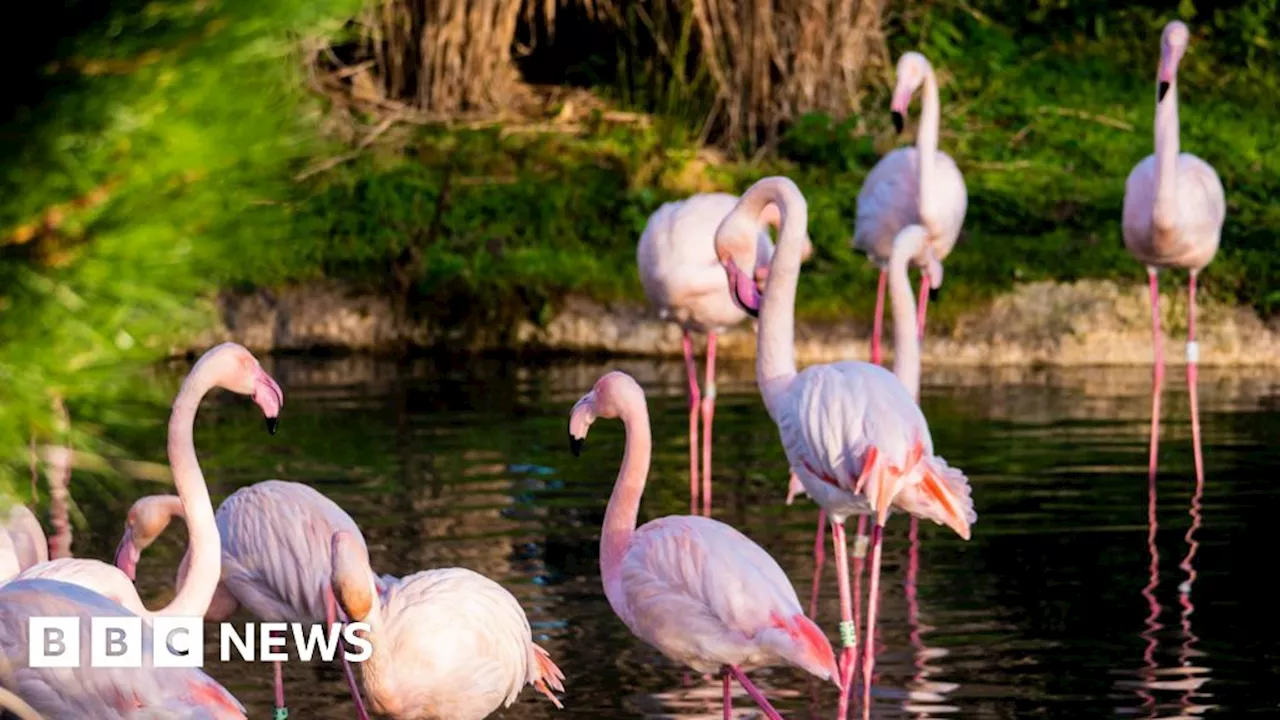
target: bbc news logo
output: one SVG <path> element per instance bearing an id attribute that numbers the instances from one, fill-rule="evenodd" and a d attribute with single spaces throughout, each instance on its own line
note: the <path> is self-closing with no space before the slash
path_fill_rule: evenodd
<path id="1" fill-rule="evenodd" d="M 372 644 L 358 633 L 370 631 L 367 623 L 352 623 L 332 627 L 299 623 L 267 622 L 254 624 L 250 622 L 241 629 L 230 623 L 219 624 L 219 660 L 230 663 L 234 657 L 247 662 L 281 662 L 290 660 L 288 648 L 291 638 L 297 658 L 307 663 L 317 656 L 324 662 L 333 662 L 340 648 L 347 662 L 363 662 L 372 654 Z M 142 617 L 89 617 L 89 667 L 138 668 L 143 666 L 145 636 Z M 151 621 L 150 666 L 166 668 L 201 668 L 204 664 L 204 624 L 202 618 L 158 616 Z M 46 617 L 29 618 L 28 666 L 34 668 L 74 668 L 82 665 L 81 617 Z M 341 640 L 355 648 L 349 651 Z"/>

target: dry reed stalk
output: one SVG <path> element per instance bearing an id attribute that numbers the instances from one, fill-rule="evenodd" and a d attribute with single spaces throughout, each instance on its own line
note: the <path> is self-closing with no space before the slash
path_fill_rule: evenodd
<path id="1" fill-rule="evenodd" d="M 693 0 L 693 11 L 699 30 L 703 59 L 716 83 L 721 126 L 727 143 L 754 148 L 775 143 L 781 128 L 805 112 L 817 112 L 843 115 L 857 110 L 868 71 L 888 64 L 887 49 L 881 27 L 887 0 Z"/>

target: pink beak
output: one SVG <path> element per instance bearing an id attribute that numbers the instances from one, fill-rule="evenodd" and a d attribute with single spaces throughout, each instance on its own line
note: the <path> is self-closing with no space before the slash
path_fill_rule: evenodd
<path id="1" fill-rule="evenodd" d="M 897 88 L 893 95 L 890 108 L 893 122 L 896 132 L 901 133 L 905 126 L 905 122 L 908 112 L 912 96 L 911 90 L 907 88 Z"/>
<path id="2" fill-rule="evenodd" d="M 728 277 L 731 293 L 739 305 L 753 318 L 759 317 L 760 293 L 754 276 L 743 271 L 733 260 L 729 259 L 724 264 Z"/>
<path id="3" fill-rule="evenodd" d="M 261 408 L 266 418 L 266 425 L 269 433 L 274 435 L 278 424 L 278 417 L 283 404 L 283 395 L 281 389 L 271 376 L 259 367 L 255 377 L 253 399 Z"/>
<path id="4" fill-rule="evenodd" d="M 119 569 L 132 581 L 136 581 L 136 570 L 140 557 L 140 552 L 133 540 L 131 531 L 127 527 L 117 548 L 114 565 Z"/>

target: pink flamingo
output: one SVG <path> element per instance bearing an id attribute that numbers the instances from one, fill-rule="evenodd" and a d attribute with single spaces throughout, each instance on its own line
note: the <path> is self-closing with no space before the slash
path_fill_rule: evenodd
<path id="1" fill-rule="evenodd" d="M 126 608 L 80 585 L 42 578 L 27 578 L 0 585 L 0 664 L 9 669 L 0 675 L 0 686 L 13 693 L 38 713 L 54 720 L 138 720 L 142 718 L 177 717 L 244 720 L 245 711 L 232 695 L 200 669 L 154 668 L 150 625 L 143 621 L 142 668 L 106 668 L 90 666 L 90 618 L 133 615 Z M 76 668 L 38 668 L 28 666 L 28 621 L 35 616 L 79 617 L 80 621 L 80 666 Z"/>
<path id="2" fill-rule="evenodd" d="M 597 418 L 621 418 L 626 432 L 626 450 L 602 528 L 600 565 L 605 593 L 613 610 L 634 634 L 672 659 L 705 674 L 718 670 L 723 673 L 725 718 L 731 718 L 730 676 L 735 678 L 771 719 L 781 717 L 744 673 L 741 666 L 786 663 L 838 684 L 833 648 L 817 626 L 804 615 L 795 592 L 781 568 L 763 549 L 730 526 L 710 518 L 693 515 L 663 517 L 636 528 L 637 514 L 650 466 L 651 442 L 649 422 L 643 389 L 627 374 L 613 371 L 599 379 L 592 390 L 574 405 L 569 422 L 570 444 L 575 456 L 580 453 L 590 425 Z"/>
<path id="3" fill-rule="evenodd" d="M 308 485 L 271 479 L 234 491 L 219 507 L 215 517 L 222 540 L 222 574 L 205 618 L 216 622 L 228 619 L 240 605 L 265 622 L 325 622 L 329 627 L 339 620 L 330 582 L 329 540 L 335 532 L 346 532 L 363 544 L 364 539 L 354 520 L 333 501 Z M 141 553 L 155 541 L 175 516 L 183 517 L 183 505 L 176 496 L 145 496 L 131 507 L 116 555 L 116 564 L 132 580 Z M 286 715 L 282 665 L 278 660 L 273 665 L 276 715 Z M 343 654 L 344 673 L 360 718 L 368 718 L 352 669 Z M 189 558 L 184 558 L 175 584 L 183 586 Z"/>
<path id="4" fill-rule="evenodd" d="M 880 269 L 872 338 L 872 363 L 879 364 L 881 360 L 880 340 L 883 317 L 886 274 L 895 236 L 905 227 L 919 223 L 927 232 L 927 252 L 914 261 L 922 272 L 918 313 L 918 333 L 923 337 L 928 298 L 927 288 L 939 289 L 942 279 L 942 262 L 953 249 L 962 227 L 967 208 L 967 192 L 963 177 L 952 158 L 937 148 L 940 122 L 940 108 L 937 81 L 931 63 L 919 52 L 907 52 L 900 58 L 896 70 L 897 80 L 891 103 L 892 118 L 897 131 L 902 132 L 910 103 L 915 91 L 923 86 L 922 114 L 915 147 L 898 148 L 882 158 L 869 173 L 858 196 L 854 248 L 865 253 Z"/>
<path id="5" fill-rule="evenodd" d="M 1197 274 L 1210 263 L 1217 251 L 1225 216 L 1225 198 L 1222 183 L 1212 166 L 1192 154 L 1179 152 L 1177 68 L 1190 40 L 1186 24 L 1173 20 L 1163 29 L 1156 88 L 1155 152 L 1138 163 L 1127 178 L 1123 209 L 1123 232 L 1126 249 L 1148 267 L 1154 350 L 1154 378 L 1149 473 L 1153 477 L 1157 466 L 1160 402 L 1164 373 L 1164 363 L 1158 304 L 1157 270 L 1178 268 L 1189 270 L 1189 315 L 1186 374 L 1190 397 L 1196 479 L 1204 480 L 1197 398 L 1197 366 L 1200 350 L 1195 336 Z"/>
<path id="6" fill-rule="evenodd" d="M 185 379 L 173 406 L 168 431 L 168 453 L 176 488 L 188 520 L 192 580 L 182 585 L 171 602 L 159 611 L 151 612 L 145 608 L 130 578 L 122 571 L 102 561 L 71 558 L 57 559 L 28 568 L 18 578 L 44 578 L 80 585 L 101 594 L 135 614 L 149 618 L 157 615 L 203 616 L 213 600 L 221 568 L 219 534 L 207 488 L 196 456 L 192 437 L 195 416 L 201 399 L 212 387 L 221 387 L 253 398 L 263 411 L 270 431 L 274 430 L 283 400 L 279 387 L 247 349 L 233 343 L 225 343 L 206 352 Z"/>
<path id="7" fill-rule="evenodd" d="M 689 430 L 691 514 L 698 513 L 698 419 L 701 412 L 703 430 L 701 495 L 704 515 L 711 515 L 711 431 L 716 394 L 715 375 L 716 334 L 742 322 L 747 316 L 729 295 L 734 289 L 727 286 L 715 255 L 714 230 L 738 200 L 735 196 L 724 193 L 701 193 L 681 201 L 665 203 L 650 216 L 637 248 L 637 264 L 646 296 L 661 318 L 671 320 L 682 326 L 683 348 L 690 390 Z M 768 233 L 763 230 L 730 249 L 743 265 L 760 271 L 754 278 L 762 285 L 766 280 L 764 271 L 774 249 Z M 699 391 L 692 339 L 692 332 L 706 333 L 707 337 L 705 395 Z M 763 218 L 776 222 L 776 209 L 767 210 Z M 806 238 L 806 258 L 813 251 Z"/>
<path id="8" fill-rule="evenodd" d="M 370 624 L 367 638 L 374 649 L 360 672 L 364 688 L 374 711 L 401 720 L 479 720 L 515 702 L 525 684 L 532 685 L 559 708 L 563 707 L 552 690 L 563 692 L 563 674 L 543 648 L 533 642 L 531 627 L 517 600 L 499 584 L 472 571 L 460 568 L 433 569 L 390 581 L 383 592 L 371 568 L 366 545 L 350 532 L 340 531 L 331 537 L 332 589 L 350 619 Z"/>
<path id="9" fill-rule="evenodd" d="M 917 331 L 915 302 L 913 298 L 908 275 L 908 265 L 927 253 L 927 232 L 920 225 L 909 225 L 901 230 L 894 240 L 886 271 L 894 326 L 894 374 L 918 403 L 920 372 L 920 339 Z M 816 616 L 822 570 L 825 562 L 824 545 L 824 534 L 826 527 L 825 511 L 819 511 L 814 547 L 815 565 L 811 596 L 810 615 Z M 860 616 L 860 590 L 866 550 L 865 515 L 860 517 L 853 555 L 854 593 L 854 621 Z M 803 487 L 793 472 L 786 502 L 790 505 L 796 495 L 804 493 Z M 916 528 L 916 518 L 912 516 L 912 528 Z"/>
<path id="10" fill-rule="evenodd" d="M 902 381 L 878 365 L 854 361 L 811 366 L 798 374 L 794 356 L 794 305 L 800 270 L 801 241 L 807 222 L 807 202 L 793 182 L 783 177 L 764 178 L 749 189 L 717 231 L 717 251 L 731 283 L 738 283 L 744 272 L 729 253 L 721 250 L 721 239 L 756 232 L 762 208 L 770 202 L 781 207 L 782 229 L 770 270 L 768 293 L 738 295 L 748 312 L 759 313 L 757 380 L 767 411 L 779 426 L 780 436 L 792 471 L 830 519 L 841 600 L 842 686 L 847 688 L 852 678 L 856 632 L 853 618 L 844 527 L 847 516 L 874 514 L 870 598 L 864 654 L 864 717 L 868 717 L 880 570 L 882 529 L 891 505 L 911 514 L 948 525 L 966 540 L 976 519 L 967 478 L 934 454 L 927 421 Z M 841 693 L 839 718 L 847 717 L 848 693 Z"/>

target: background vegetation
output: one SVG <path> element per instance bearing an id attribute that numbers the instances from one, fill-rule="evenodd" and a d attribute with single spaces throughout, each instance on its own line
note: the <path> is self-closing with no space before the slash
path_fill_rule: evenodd
<path id="1" fill-rule="evenodd" d="M 950 260 L 940 322 L 1020 281 L 1096 277 L 1138 280 L 1142 271 L 1123 251 L 1118 223 L 1125 176 L 1151 148 L 1152 84 L 1161 25 L 1176 15 L 1189 22 L 1195 37 L 1180 72 L 1183 146 L 1219 169 L 1230 205 L 1222 252 L 1203 278 L 1205 292 L 1273 315 L 1280 307 L 1277 252 L 1280 129 L 1278 0 L 1117 4 L 1089 0 L 767 3 L 726 0 L 509 0 L 482 5 L 472 0 L 277 0 L 73 0 L 33 31 L 35 51 L 6 49 L 21 78 L 0 123 L 0 489 L 26 476 L 29 438 L 56 439 L 52 400 L 66 398 L 77 448 L 113 454 L 100 429 L 127 438 L 132 416 L 165 400 L 136 370 L 211 318 L 207 298 L 219 288 L 332 278 L 392 292 L 450 322 L 504 322 L 512 312 L 543 319 L 567 292 L 638 299 L 633 247 L 648 215 L 663 201 L 701 190 L 740 191 L 759 176 L 786 172 L 807 192 L 815 251 L 800 307 L 810 317 L 868 314 L 873 270 L 847 249 L 859 183 L 880 155 L 913 136 L 894 137 L 885 110 L 894 57 L 913 47 L 931 57 L 942 79 L 943 145 L 964 170 L 971 198 L 964 238 Z"/>

